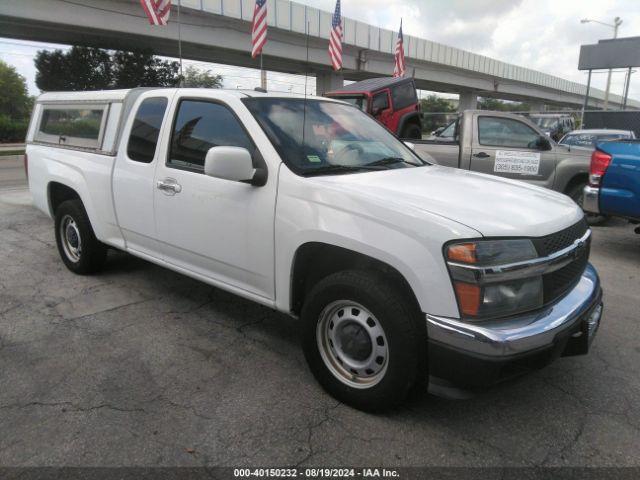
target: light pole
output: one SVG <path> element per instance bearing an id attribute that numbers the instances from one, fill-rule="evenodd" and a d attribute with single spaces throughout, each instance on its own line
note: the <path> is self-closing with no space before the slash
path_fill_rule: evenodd
<path id="1" fill-rule="evenodd" d="M 580 23 L 589 23 L 591 22 L 596 23 L 610 27 L 614 29 L 614 33 L 613 38 L 616 40 L 619 26 L 623 23 L 621 17 L 615 17 L 613 24 L 606 23 L 601 21 L 590 19 L 582 19 Z M 609 69 L 607 77 L 606 87 L 605 91 L 604 108 L 605 112 L 608 108 L 608 104 L 610 88 L 612 71 L 613 70 Z"/>

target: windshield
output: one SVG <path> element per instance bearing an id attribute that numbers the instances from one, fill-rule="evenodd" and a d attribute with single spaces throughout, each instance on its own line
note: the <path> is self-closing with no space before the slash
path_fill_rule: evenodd
<path id="1" fill-rule="evenodd" d="M 316 100 L 306 100 L 299 98 L 246 98 L 242 100 L 259 123 L 287 166 L 300 175 L 347 173 L 352 172 L 421 166 L 426 164 L 401 142 L 371 117 L 351 106 L 328 101 Z"/>
<path id="2" fill-rule="evenodd" d="M 558 122 L 558 118 L 548 117 L 531 117 L 531 120 L 543 130 L 548 130 L 552 129 L 557 126 Z"/>
<path id="3" fill-rule="evenodd" d="M 605 134 L 585 133 L 581 133 L 579 134 L 567 134 L 559 143 L 562 145 L 595 148 L 595 144 L 600 141 L 614 140 L 619 139 L 625 139 L 630 138 L 630 134 L 616 133 Z"/>

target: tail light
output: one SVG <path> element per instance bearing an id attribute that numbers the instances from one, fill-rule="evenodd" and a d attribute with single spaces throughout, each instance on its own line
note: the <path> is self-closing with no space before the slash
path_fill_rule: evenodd
<path id="1" fill-rule="evenodd" d="M 28 181 L 28 156 L 25 152 L 24 157 L 24 165 L 25 175 Z"/>
<path id="2" fill-rule="evenodd" d="M 601 180 L 607 169 L 612 159 L 612 156 L 600 150 L 595 150 L 591 156 L 590 171 L 589 180 L 589 184 L 594 187 L 599 187 Z"/>

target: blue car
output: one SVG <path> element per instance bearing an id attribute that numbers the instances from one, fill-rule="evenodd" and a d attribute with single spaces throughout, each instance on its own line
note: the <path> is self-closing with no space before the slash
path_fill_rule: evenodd
<path id="1" fill-rule="evenodd" d="M 584 188 L 583 208 L 588 212 L 596 214 L 622 217 L 634 221 L 640 221 L 640 140 L 619 140 L 615 141 L 598 142 L 591 158 L 589 184 Z"/>

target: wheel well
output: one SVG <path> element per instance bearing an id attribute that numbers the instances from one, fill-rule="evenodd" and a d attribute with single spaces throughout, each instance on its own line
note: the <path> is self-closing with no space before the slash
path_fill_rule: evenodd
<path id="1" fill-rule="evenodd" d="M 317 282 L 334 273 L 345 270 L 365 270 L 377 272 L 385 275 L 394 284 L 398 286 L 400 290 L 415 307 L 419 312 L 419 304 L 409 284 L 399 271 L 384 262 L 360 253 L 347 249 L 323 243 L 311 242 L 299 247 L 294 258 L 294 265 L 292 271 L 290 309 L 296 315 L 300 314 L 305 297 Z"/>
<path id="2" fill-rule="evenodd" d="M 588 178 L 589 180 L 588 174 L 584 173 L 583 174 L 579 174 L 573 177 L 567 184 L 564 190 L 564 193 L 567 194 L 576 186 L 581 184 L 585 184 L 588 183 Z"/>
<path id="3" fill-rule="evenodd" d="M 52 214 L 54 214 L 59 205 L 63 202 L 67 200 L 76 199 L 80 200 L 80 197 L 76 191 L 69 187 L 63 184 L 56 182 L 51 182 L 48 189 L 49 191 L 49 202 Z"/>

